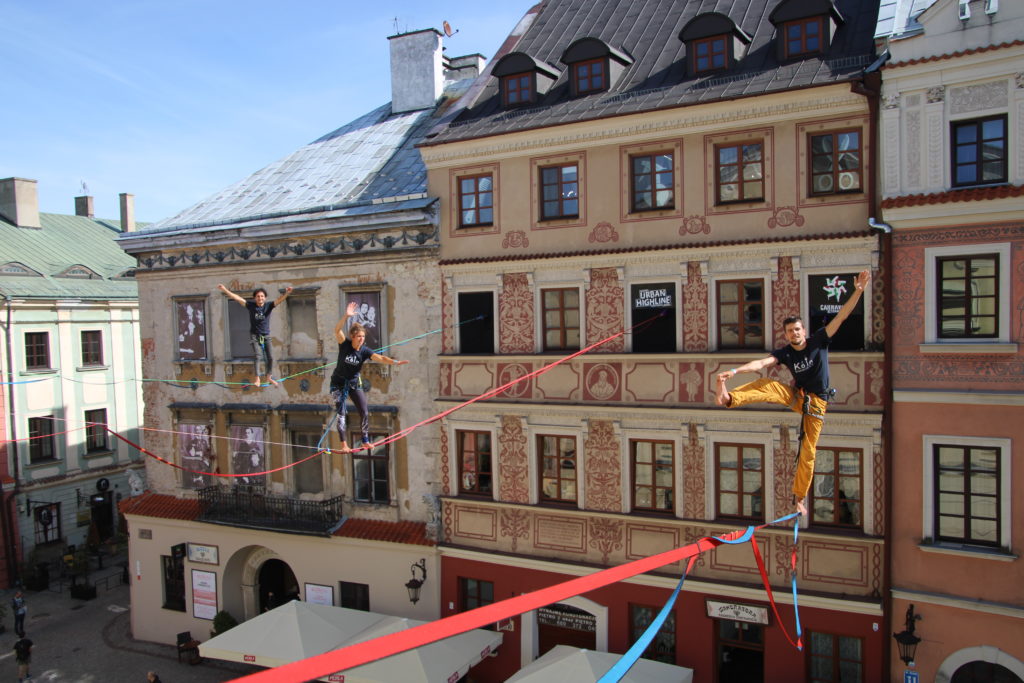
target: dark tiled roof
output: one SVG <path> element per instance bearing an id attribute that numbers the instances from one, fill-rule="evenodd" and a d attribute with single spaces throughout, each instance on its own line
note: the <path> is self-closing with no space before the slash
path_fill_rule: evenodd
<path id="1" fill-rule="evenodd" d="M 958 189 L 935 193 L 911 195 L 887 198 L 882 201 L 881 206 L 884 209 L 900 208 L 914 206 L 997 199 L 1001 199 L 1024 196 L 1024 185 L 1002 185 L 989 187 Z"/>
<path id="2" fill-rule="evenodd" d="M 343 537 L 415 545 L 434 546 L 436 542 L 426 537 L 426 523 L 409 521 L 395 522 L 360 519 L 349 519 L 332 535 Z"/>
<path id="3" fill-rule="evenodd" d="M 793 62 L 779 63 L 776 51 L 776 29 L 768 18 L 783 0 L 546 0 L 532 24 L 513 49 L 563 69 L 562 76 L 534 108 L 511 110 L 502 108 L 498 79 L 486 72 L 480 77 L 488 80 L 473 102 L 452 122 L 430 132 L 426 145 L 666 108 L 758 95 L 857 79 L 875 59 L 873 37 L 879 5 L 878 0 L 835 0 L 835 7 L 844 19 L 825 54 Z M 692 18 L 710 11 L 728 15 L 752 40 L 743 59 L 732 70 L 695 78 L 686 76 L 685 46 L 677 36 Z M 575 98 L 570 96 L 568 82 L 569 69 L 559 61 L 565 49 L 577 39 L 591 35 L 635 59 L 608 92 Z"/>
<path id="4" fill-rule="evenodd" d="M 168 495 L 152 493 L 148 491 L 140 495 L 122 500 L 118 506 L 121 514 L 129 514 L 150 517 L 194 521 L 199 517 L 200 511 L 199 501 L 195 499 L 183 499 Z"/>

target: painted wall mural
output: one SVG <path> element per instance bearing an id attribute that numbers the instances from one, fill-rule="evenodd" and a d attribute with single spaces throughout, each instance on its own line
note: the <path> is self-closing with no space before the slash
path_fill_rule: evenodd
<path id="1" fill-rule="evenodd" d="M 611 422 L 594 420 L 589 422 L 588 435 L 584 444 L 586 459 L 584 467 L 587 496 L 587 509 L 612 512 L 623 512 L 623 504 L 620 492 L 621 470 L 619 457 L 620 447 L 619 438 L 616 436 Z"/>
<path id="2" fill-rule="evenodd" d="M 586 291 L 586 344 L 590 344 L 622 331 L 624 318 L 623 305 L 623 296 L 624 290 L 619 281 L 617 270 L 612 268 L 590 270 L 590 284 Z M 625 348 L 623 335 L 595 349 L 595 353 L 621 352 Z"/>
<path id="3" fill-rule="evenodd" d="M 684 287 L 684 313 L 682 317 L 683 329 L 683 351 L 690 353 L 699 353 L 709 351 L 708 330 L 708 285 L 701 272 L 700 263 L 690 261 L 687 265 L 688 280 Z"/>
<path id="4" fill-rule="evenodd" d="M 535 350 L 534 331 L 534 306 L 533 293 L 526 273 L 511 273 L 503 276 L 503 290 L 499 300 L 499 353 L 531 353 Z"/>
<path id="5" fill-rule="evenodd" d="M 782 322 L 786 317 L 797 316 L 801 315 L 800 308 L 800 286 L 794 275 L 793 269 L 792 258 L 788 256 L 779 257 L 777 277 L 772 281 L 772 322 L 773 348 L 777 348 L 786 344 Z"/>
<path id="6" fill-rule="evenodd" d="M 501 425 L 498 437 L 500 448 L 500 478 L 498 499 L 506 502 L 529 503 L 529 474 L 526 435 L 523 429 L 521 416 L 501 415 Z"/>

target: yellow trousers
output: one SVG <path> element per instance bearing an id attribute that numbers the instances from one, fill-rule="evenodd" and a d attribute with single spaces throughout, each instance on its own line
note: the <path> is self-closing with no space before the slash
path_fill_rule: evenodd
<path id="1" fill-rule="evenodd" d="M 810 394 L 810 411 L 814 415 L 802 414 L 802 427 L 804 435 L 800 448 L 799 458 L 792 489 L 793 493 L 800 499 L 805 498 L 809 490 L 813 475 L 817 443 L 822 429 L 823 420 L 816 415 L 824 416 L 828 402 L 814 394 Z M 802 413 L 803 395 L 791 387 L 769 378 L 761 378 L 730 391 L 731 400 L 728 407 L 734 408 L 753 403 L 772 403 L 789 407 L 795 412 Z"/>

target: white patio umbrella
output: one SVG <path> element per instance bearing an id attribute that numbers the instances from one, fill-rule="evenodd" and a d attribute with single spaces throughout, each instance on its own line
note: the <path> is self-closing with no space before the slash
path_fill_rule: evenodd
<path id="1" fill-rule="evenodd" d="M 621 658 L 620 654 L 599 652 L 563 645 L 558 645 L 507 679 L 505 683 L 549 683 L 554 680 L 560 683 L 593 683 L 600 678 Z M 693 669 L 640 658 L 620 680 L 626 683 L 692 683 Z"/>

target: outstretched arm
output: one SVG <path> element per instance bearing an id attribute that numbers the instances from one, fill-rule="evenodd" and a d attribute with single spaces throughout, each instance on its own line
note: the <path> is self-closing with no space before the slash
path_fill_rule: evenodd
<path id="1" fill-rule="evenodd" d="M 344 342 L 346 338 L 344 330 L 350 317 L 354 315 L 358 309 L 358 304 L 355 302 L 350 302 L 346 308 L 346 314 L 337 323 L 334 331 L 336 340 L 340 344 Z"/>
<path id="2" fill-rule="evenodd" d="M 274 302 L 275 307 L 283 303 L 284 301 L 293 290 L 293 287 L 289 286 L 285 288 L 284 293 L 279 296 Z"/>
<path id="3" fill-rule="evenodd" d="M 371 356 L 371 360 L 375 362 L 392 365 L 402 365 L 407 364 L 411 361 L 405 360 L 396 360 L 387 356 L 380 354 L 375 353 Z"/>
<path id="4" fill-rule="evenodd" d="M 825 327 L 828 337 L 834 337 L 843 321 L 850 315 L 860 298 L 870 278 L 870 274 L 868 270 L 863 270 L 856 278 L 854 282 L 854 291 L 835 316 Z"/>
<path id="5" fill-rule="evenodd" d="M 222 284 L 218 284 L 218 289 L 231 299 L 235 301 L 241 305 L 245 306 L 246 300 L 242 297 L 232 292 L 228 289 Z"/>
<path id="6" fill-rule="evenodd" d="M 734 369 L 719 373 L 718 378 L 721 380 L 727 380 L 742 372 L 756 372 L 762 369 L 773 366 L 777 363 L 777 359 L 773 356 L 769 356 L 764 358 L 746 363 Z"/>

